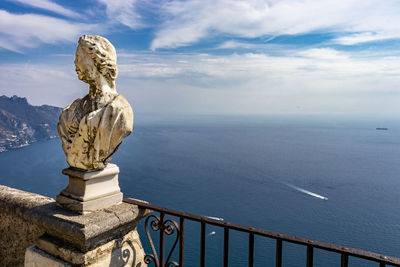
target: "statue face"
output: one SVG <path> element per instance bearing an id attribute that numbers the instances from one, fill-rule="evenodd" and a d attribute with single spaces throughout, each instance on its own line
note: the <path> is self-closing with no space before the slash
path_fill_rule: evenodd
<path id="1" fill-rule="evenodd" d="M 87 53 L 83 50 L 81 46 L 80 45 L 77 47 L 75 61 L 76 71 L 78 78 L 84 82 L 89 83 L 95 80 L 95 76 L 96 68 L 92 60 Z"/>

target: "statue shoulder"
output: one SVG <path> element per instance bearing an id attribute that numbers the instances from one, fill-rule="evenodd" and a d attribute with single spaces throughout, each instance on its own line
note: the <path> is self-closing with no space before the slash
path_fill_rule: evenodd
<path id="1" fill-rule="evenodd" d="M 129 103 L 122 95 L 119 95 L 115 97 L 115 98 L 111 103 L 111 104 L 114 108 L 125 109 L 132 110 L 132 109 Z"/>
<path id="2" fill-rule="evenodd" d="M 75 113 L 76 109 L 77 110 L 83 109 L 82 108 L 84 104 L 87 100 L 88 99 L 88 95 L 84 96 L 86 97 L 80 98 L 79 98 L 73 101 L 74 102 L 64 108 L 62 112 L 63 113 L 67 113 L 71 112 Z"/>
<path id="3" fill-rule="evenodd" d="M 119 125 L 118 127 L 120 131 L 122 136 L 126 137 L 128 135 L 132 132 L 133 126 L 133 122 L 134 118 L 133 111 L 130 105 L 126 99 L 121 95 L 119 95 L 110 103 L 114 114 L 119 114 L 115 117 L 118 118 L 116 122 L 115 123 Z"/>

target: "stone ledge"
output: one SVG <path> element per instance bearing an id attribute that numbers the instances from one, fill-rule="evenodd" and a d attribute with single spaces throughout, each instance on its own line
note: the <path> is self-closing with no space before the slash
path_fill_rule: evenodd
<path id="1" fill-rule="evenodd" d="M 0 205 L 4 205 L 11 206 L 15 209 L 22 212 L 36 207 L 50 203 L 54 201 L 54 199 L 37 194 L 24 191 L 5 186 L 0 185 Z"/>
<path id="2" fill-rule="evenodd" d="M 24 262 L 24 257 L 26 248 L 32 245 L 44 232 L 39 226 L 33 223 L 30 217 L 26 214 L 28 210 L 53 202 L 53 199 L 36 194 L 31 193 L 0 185 L 0 266 L 23 266 Z"/>

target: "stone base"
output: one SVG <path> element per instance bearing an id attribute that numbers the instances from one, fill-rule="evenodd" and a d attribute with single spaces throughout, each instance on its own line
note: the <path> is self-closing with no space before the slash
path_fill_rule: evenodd
<path id="1" fill-rule="evenodd" d="M 79 213 L 85 213 L 109 207 L 121 203 L 123 197 L 118 182 L 118 177 L 119 169 L 117 165 L 109 163 L 105 169 L 98 171 L 85 171 L 69 168 L 63 170 L 62 173 L 69 176 L 69 185 L 57 195 L 56 200 L 58 204 L 66 208 Z"/>
<path id="2" fill-rule="evenodd" d="M 56 196 L 56 200 L 58 204 L 67 209 L 78 212 L 78 213 L 83 214 L 112 206 L 121 203 L 124 195 L 120 192 L 119 193 L 112 195 L 101 197 L 101 198 L 88 201 L 81 201 L 68 197 L 64 196 L 60 194 Z"/>
<path id="3" fill-rule="evenodd" d="M 144 258 L 145 254 L 138 235 L 137 231 L 133 230 L 122 237 L 111 241 L 85 253 L 73 249 L 62 242 L 55 243 L 50 236 L 43 236 L 37 241 L 36 246 L 27 249 L 26 256 L 25 266 L 33 267 L 40 266 L 68 266 L 109 267 L 136 266 L 147 266 L 144 262 Z M 28 264 L 33 262 L 40 263 L 41 265 Z"/>

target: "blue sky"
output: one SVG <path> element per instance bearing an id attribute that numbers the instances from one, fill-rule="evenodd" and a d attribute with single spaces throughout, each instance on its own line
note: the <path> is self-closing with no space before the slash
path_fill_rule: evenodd
<path id="1" fill-rule="evenodd" d="M 383 1 L 373 0 L 248 0 L 244 1 L 220 0 L 190 0 L 186 1 L 168 0 L 98 0 L 76 1 L 46 0 L 0 0 L 0 94 L 26 96 L 31 104 L 48 104 L 64 106 L 87 93 L 88 86 L 77 79 L 73 63 L 77 40 L 83 34 L 97 34 L 108 38 L 117 49 L 119 73 L 116 89 L 130 101 L 137 113 L 166 114 L 273 114 L 277 113 L 367 115 L 396 116 L 400 110 L 400 2 L 388 0 Z"/>

